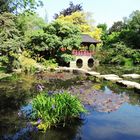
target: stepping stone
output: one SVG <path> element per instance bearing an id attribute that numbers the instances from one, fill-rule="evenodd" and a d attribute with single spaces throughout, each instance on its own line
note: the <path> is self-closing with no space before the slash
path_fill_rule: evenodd
<path id="1" fill-rule="evenodd" d="M 113 74 L 109 74 L 107 75 L 101 75 L 99 76 L 105 79 L 111 81 L 115 81 L 113 82 L 118 81 L 122 80 L 122 78 L 121 78 L 117 75 Z"/>
<path id="2" fill-rule="evenodd" d="M 95 76 L 99 75 L 101 74 L 93 71 L 91 72 L 87 72 L 87 74 Z"/>
<path id="3" fill-rule="evenodd" d="M 134 78 L 135 79 L 140 78 L 140 75 L 138 74 L 125 74 L 121 76 L 125 78 L 126 77 Z"/>
<path id="4" fill-rule="evenodd" d="M 111 81 L 119 81 L 123 79 L 119 77 L 118 77 L 104 77 L 104 79 Z"/>
<path id="5" fill-rule="evenodd" d="M 106 75 L 102 75 L 100 76 L 104 78 L 107 77 L 120 77 L 118 75 L 112 74 L 108 74 Z"/>
<path id="6" fill-rule="evenodd" d="M 129 81 L 125 80 L 122 80 L 117 82 L 127 86 L 128 87 L 139 89 L 140 89 L 140 84 L 136 82 Z"/>

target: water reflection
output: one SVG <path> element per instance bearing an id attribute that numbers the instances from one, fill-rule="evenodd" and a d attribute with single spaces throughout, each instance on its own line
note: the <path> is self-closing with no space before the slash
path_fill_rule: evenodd
<path id="1" fill-rule="evenodd" d="M 43 80 L 36 80 L 34 76 L 32 76 L 29 78 L 25 77 L 21 79 L 15 80 L 10 80 L 0 81 L 0 107 L 1 111 L 0 124 L 0 139 L 3 136 L 8 136 L 7 139 L 9 140 L 13 140 L 19 136 L 21 136 L 17 139 L 26 140 L 26 139 L 35 140 L 92 140 L 132 140 L 139 140 L 140 138 L 140 94 L 134 90 L 127 89 L 118 85 L 105 81 L 101 81 L 97 83 L 93 79 L 92 81 L 85 77 L 85 78 L 81 77 L 70 79 L 64 80 L 66 79 L 49 79 L 49 81 Z M 93 86 L 88 87 L 87 90 L 97 87 L 97 90 L 101 90 L 107 94 L 114 93 L 119 94 L 125 92 L 129 97 L 129 102 L 124 104 L 116 111 L 109 113 L 98 112 L 89 106 L 86 107 L 90 110 L 90 114 L 87 115 L 85 119 L 80 121 L 76 120 L 76 121 L 64 127 L 60 127 L 50 129 L 45 133 L 33 131 L 29 131 L 26 126 L 27 124 L 26 120 L 20 120 L 18 117 L 18 112 L 14 111 L 25 101 L 36 94 L 34 87 L 38 84 L 36 83 L 41 83 L 47 89 L 51 90 L 62 89 L 67 89 L 71 86 L 75 87 L 79 85 L 84 86 L 90 84 Z M 80 94 L 84 93 L 80 89 Z M 24 132 L 23 136 L 19 134 Z M 9 111 L 8 107 L 11 109 Z"/>
<path id="2" fill-rule="evenodd" d="M 84 119 L 80 119 L 82 120 L 73 120 L 73 122 L 69 122 L 65 127 L 61 126 L 59 126 L 56 128 L 54 128 L 48 129 L 46 133 L 42 133 L 42 132 L 37 130 L 37 128 L 32 126 L 33 125 L 28 125 L 28 122 L 27 125 L 22 128 L 18 128 L 16 132 L 15 130 L 15 133 L 12 133 L 12 132 L 1 136 L 2 139 L 5 140 L 47 140 L 45 139 L 50 140 L 67 140 L 67 139 L 71 140 L 75 139 L 79 139 L 81 135 L 80 134 L 80 129 L 83 124 L 84 126 Z"/>
<path id="3" fill-rule="evenodd" d="M 140 121 L 140 107 L 138 106 L 133 106 L 127 103 L 126 103 L 118 110 L 114 112 L 108 113 L 101 113 L 93 111 L 91 113 L 88 117 L 87 115 L 88 122 L 87 124 L 83 126 L 81 131 L 85 132 L 84 133 L 84 140 L 93 140 L 91 139 L 100 140 L 106 140 L 104 139 L 111 140 L 139 140 L 140 138 L 140 125 L 139 127 Z"/>
<path id="4" fill-rule="evenodd" d="M 9 108 L 11 109 L 15 109 L 15 110 L 21 105 L 24 103 L 25 103 L 26 99 L 31 97 L 34 93 L 34 88 L 33 90 L 34 84 L 35 82 L 36 84 L 36 78 L 35 80 L 34 76 L 30 75 L 26 75 L 20 74 L 22 75 L 14 75 L 11 77 L 6 78 L 2 80 L 0 80 L 0 111 L 2 111 L 2 112 Z"/>
<path id="5" fill-rule="evenodd" d="M 103 91 L 104 91 L 105 94 L 112 94 L 113 93 L 112 90 L 111 90 L 106 86 L 105 86 Z"/>
<path id="6" fill-rule="evenodd" d="M 85 124 L 84 121 L 85 120 L 77 120 L 72 123 L 67 125 L 68 126 L 63 127 L 59 127 L 48 130 L 47 131 L 47 132 L 43 134 L 40 132 L 36 133 L 36 134 L 34 133 L 33 132 L 31 138 L 34 140 L 46 140 L 44 139 L 51 140 L 69 140 L 80 139 L 81 135 L 81 127 Z"/>

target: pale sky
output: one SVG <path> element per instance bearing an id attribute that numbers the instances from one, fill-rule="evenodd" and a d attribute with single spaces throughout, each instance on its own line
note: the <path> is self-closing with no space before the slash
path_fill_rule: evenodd
<path id="1" fill-rule="evenodd" d="M 45 16 L 45 10 L 47 13 L 48 21 L 51 22 L 55 13 L 59 13 L 61 10 L 66 8 L 69 6 L 69 2 L 72 1 L 73 1 L 74 4 L 82 4 L 83 8 L 85 12 L 89 12 L 93 13 L 93 18 L 95 21 L 95 25 L 97 25 L 99 23 L 107 23 L 108 26 L 110 26 L 116 21 L 122 20 L 123 17 L 127 17 L 133 12 L 131 11 L 140 10 L 140 0 L 58 0 L 43 0 L 44 4 L 44 7 L 38 9 L 37 11 L 40 16 L 44 18 Z"/>

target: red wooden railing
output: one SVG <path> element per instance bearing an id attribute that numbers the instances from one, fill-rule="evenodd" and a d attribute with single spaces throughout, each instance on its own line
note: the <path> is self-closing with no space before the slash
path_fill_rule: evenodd
<path id="1" fill-rule="evenodd" d="M 80 56 L 90 56 L 95 54 L 95 52 L 94 51 L 80 50 L 73 50 L 72 53 L 73 55 Z"/>

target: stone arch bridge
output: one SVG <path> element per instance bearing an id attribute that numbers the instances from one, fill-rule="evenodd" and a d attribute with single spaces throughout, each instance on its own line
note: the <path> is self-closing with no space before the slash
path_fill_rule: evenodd
<path id="1" fill-rule="evenodd" d="M 77 68 L 88 69 L 92 69 L 93 68 L 95 64 L 95 60 L 92 56 L 94 52 L 86 51 L 73 51 L 72 54 L 75 55 L 76 59 L 75 57 L 75 60 L 70 62 L 70 67 L 73 68 Z"/>

